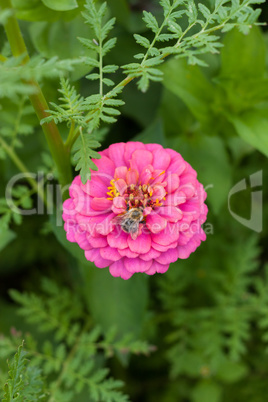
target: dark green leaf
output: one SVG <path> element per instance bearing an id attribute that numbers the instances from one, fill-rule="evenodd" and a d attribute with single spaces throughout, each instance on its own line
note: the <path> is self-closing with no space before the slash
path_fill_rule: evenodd
<path id="1" fill-rule="evenodd" d="M 239 32 L 236 28 L 227 33 L 224 39 L 224 46 L 221 52 L 222 67 L 221 68 L 221 76 L 226 77 L 238 77 L 241 79 L 245 80 L 249 77 L 255 76 L 262 77 L 265 71 L 265 52 L 266 52 L 264 39 L 258 27 L 252 27 L 248 35 L 245 35 Z"/>
<path id="2" fill-rule="evenodd" d="M 65 11 L 72 10 L 78 7 L 76 0 L 40 0 L 42 1 L 44 5 L 53 10 L 60 11 Z"/>
<path id="3" fill-rule="evenodd" d="M 142 328 L 145 318 L 145 311 L 147 304 L 148 291 L 147 288 L 148 278 L 143 275 L 135 275 L 127 281 L 111 276 L 107 269 L 101 269 L 97 268 L 91 263 L 86 263 L 83 267 L 85 282 L 85 296 L 95 322 L 100 325 L 105 332 L 115 325 L 118 335 L 121 336 L 127 333 L 131 333 L 137 337 L 141 334 Z"/>
<path id="4" fill-rule="evenodd" d="M 229 115 L 228 118 L 233 124 L 239 136 L 246 142 L 265 155 L 268 156 L 268 135 L 267 137 L 268 129 L 268 122 L 267 113 L 255 110 L 251 111 L 245 112 L 239 116 Z"/>

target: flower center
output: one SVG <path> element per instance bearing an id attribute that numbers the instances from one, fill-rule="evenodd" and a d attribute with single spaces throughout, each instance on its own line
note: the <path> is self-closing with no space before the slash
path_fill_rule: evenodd
<path id="1" fill-rule="evenodd" d="M 165 188 L 168 183 L 159 181 L 155 178 L 151 177 L 147 182 L 147 184 L 131 184 L 127 185 L 125 181 L 121 179 L 115 179 L 111 180 L 110 185 L 107 192 L 108 200 L 112 200 L 115 198 L 119 197 L 124 199 L 127 209 L 137 208 L 141 208 L 143 209 L 148 208 L 148 212 L 158 207 L 161 207 L 165 198 L 166 192 Z M 165 172 L 161 172 L 157 177 L 161 176 Z"/>
<path id="2" fill-rule="evenodd" d="M 149 207 L 153 209 L 155 207 L 160 207 L 162 204 L 158 198 L 157 197 L 154 201 L 152 198 L 154 191 L 153 186 L 148 185 L 144 184 L 142 185 L 138 185 L 130 184 L 132 185 L 128 186 L 124 194 L 124 197 L 129 208 L 137 208 L 141 207 L 144 208 Z"/>

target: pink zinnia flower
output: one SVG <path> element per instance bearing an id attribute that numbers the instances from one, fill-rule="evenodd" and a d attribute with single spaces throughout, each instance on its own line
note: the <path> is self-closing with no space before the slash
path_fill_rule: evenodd
<path id="1" fill-rule="evenodd" d="M 196 171 L 184 160 L 180 154 L 170 149 L 164 149 L 160 144 L 144 144 L 140 142 L 116 143 L 100 153 L 102 158 L 94 161 L 98 168 L 98 172 L 91 172 L 91 178 L 86 184 L 82 184 L 80 176 L 76 177 L 70 187 L 70 198 L 63 203 L 63 216 L 67 238 L 71 242 L 76 242 L 85 252 L 86 259 L 92 262 L 99 268 L 109 267 L 110 272 L 113 276 L 128 279 L 136 272 L 143 272 L 149 275 L 166 272 L 170 264 L 178 259 L 185 259 L 207 238 L 201 226 L 206 219 L 207 207 L 204 203 L 206 196 L 203 186 L 198 181 Z"/>

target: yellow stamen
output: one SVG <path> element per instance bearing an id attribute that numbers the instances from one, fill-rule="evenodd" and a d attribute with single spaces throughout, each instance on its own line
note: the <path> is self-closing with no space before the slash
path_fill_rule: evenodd
<path id="1" fill-rule="evenodd" d="M 107 192 L 108 197 L 109 196 L 108 200 L 111 200 L 116 197 L 120 195 L 120 194 L 116 188 L 115 187 L 115 181 L 113 178 L 110 182 L 111 186 L 106 189 L 111 190 Z"/>

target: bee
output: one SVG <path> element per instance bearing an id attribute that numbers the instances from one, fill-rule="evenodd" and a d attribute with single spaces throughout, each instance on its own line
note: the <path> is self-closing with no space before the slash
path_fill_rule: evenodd
<path id="1" fill-rule="evenodd" d="M 144 223 L 143 208 L 139 207 L 135 208 L 134 206 L 133 208 L 129 209 L 122 215 L 117 217 L 116 219 L 116 223 L 120 224 L 120 225 L 122 229 L 125 233 L 129 233 L 134 240 L 136 239 L 139 229 L 139 225 L 140 223 Z"/>

